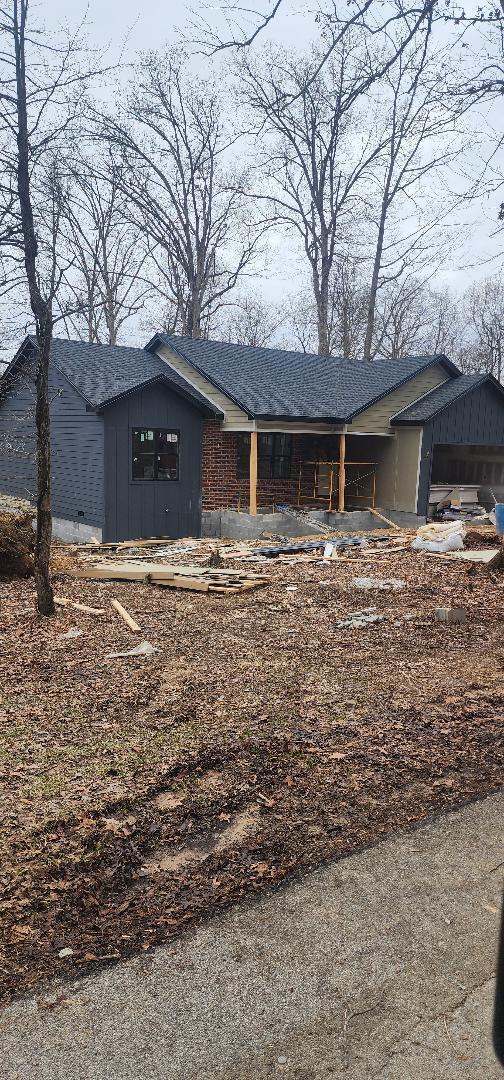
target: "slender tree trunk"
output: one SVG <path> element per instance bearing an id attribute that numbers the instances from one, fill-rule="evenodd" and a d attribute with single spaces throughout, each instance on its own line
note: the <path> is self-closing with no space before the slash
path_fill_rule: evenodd
<path id="1" fill-rule="evenodd" d="M 380 272 L 382 263 L 385 228 L 389 202 L 388 197 L 389 193 L 387 187 L 382 200 L 378 230 L 378 234 L 369 293 L 363 354 L 364 360 L 370 360 L 372 351 L 376 311 L 376 304 Z"/>
<path id="2" fill-rule="evenodd" d="M 317 311 L 318 355 L 330 355 L 330 349 L 328 319 L 329 305 L 329 273 L 324 264 L 321 269 L 320 277 L 314 269 L 313 276 L 314 291 Z"/>
<path id="3" fill-rule="evenodd" d="M 52 532 L 50 458 L 50 422 L 48 376 L 53 327 L 51 299 L 45 300 L 41 292 L 37 269 L 38 246 L 32 205 L 30 171 L 30 149 L 28 129 L 27 100 L 25 62 L 25 28 L 28 5 L 27 0 L 14 0 L 14 31 L 16 70 L 17 112 L 17 146 L 18 150 L 17 183 L 24 248 L 24 260 L 31 307 L 35 320 L 38 351 L 36 417 L 37 451 L 37 519 L 34 567 L 37 596 L 37 606 L 39 613 L 47 616 L 55 613 L 54 599 L 50 576 L 50 556 Z"/>
<path id="4" fill-rule="evenodd" d="M 47 333 L 37 331 L 37 339 L 39 350 L 37 378 L 36 410 L 37 454 L 37 512 L 36 535 L 34 569 L 37 594 L 37 605 L 39 613 L 48 616 L 55 612 L 53 593 L 50 577 L 50 557 L 52 533 L 51 490 L 51 453 L 50 430 L 49 377 L 49 368 L 52 328 L 50 323 Z"/>

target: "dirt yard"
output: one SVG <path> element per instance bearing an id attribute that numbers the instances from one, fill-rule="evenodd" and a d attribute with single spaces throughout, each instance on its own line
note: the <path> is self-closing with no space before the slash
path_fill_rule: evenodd
<path id="1" fill-rule="evenodd" d="M 488 574 L 407 551 L 374 559 L 348 555 L 329 562 L 260 563 L 271 584 L 259 590 L 235 595 L 187 592 L 136 583 L 80 581 L 58 574 L 57 594 L 107 609 L 98 617 L 65 606 L 53 620 L 40 620 L 33 611 L 33 581 L 0 582 L 1 624 L 0 679 L 3 758 L 0 765 L 2 993 L 6 997 L 37 985 L 50 975 L 86 972 L 167 939 L 242 896 L 276 885 L 294 873 L 350 851 L 442 809 L 496 789 L 504 780 L 503 570 Z M 396 590 L 359 591 L 352 579 L 363 575 L 402 579 L 407 586 Z M 372 607 L 384 619 L 357 629 L 336 627 L 348 614 Z M 433 622 L 435 606 L 466 608 L 467 624 L 451 626 Z M 130 648 L 143 638 L 160 650 L 151 657 L 107 659 L 107 653 Z M 142 636 L 132 634 L 109 604 L 114 596 L 142 626 Z"/>

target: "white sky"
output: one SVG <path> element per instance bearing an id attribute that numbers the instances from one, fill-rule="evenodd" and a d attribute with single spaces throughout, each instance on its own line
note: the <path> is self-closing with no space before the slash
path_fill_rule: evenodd
<path id="1" fill-rule="evenodd" d="M 224 30 L 219 1 L 214 5 L 182 0 L 151 0 L 142 4 L 137 0 L 90 0 L 86 3 L 64 0 L 45 0 L 37 10 L 37 16 L 48 29 L 56 29 L 65 24 L 75 27 L 86 13 L 87 34 L 91 44 L 108 49 L 107 58 L 113 61 L 123 47 L 123 60 L 133 61 L 137 52 L 178 42 L 180 31 L 190 26 L 192 9 L 206 10 L 207 20 L 217 22 Z M 495 236 L 497 228 L 496 216 L 503 194 L 492 192 L 469 204 L 458 216 L 464 227 L 464 243 L 451 253 L 432 285 L 448 285 L 456 292 L 462 291 L 474 281 L 502 268 L 503 234 Z M 270 38 L 284 45 L 304 49 L 317 32 L 314 16 L 316 0 L 312 4 L 295 0 L 285 0 L 280 14 L 271 25 Z M 266 278 L 249 281 L 248 287 L 278 301 L 300 281 L 295 249 L 289 240 L 278 237 Z M 466 162 L 468 172 L 474 177 L 479 170 L 480 156 Z M 207 61 L 196 53 L 193 63 L 195 73 L 206 67 Z M 492 167 L 504 175 L 503 154 Z M 104 86 L 104 94 L 113 100 L 112 79 L 110 89 Z M 493 110 L 494 126 L 503 125 Z M 265 0 L 249 6 L 264 8 Z M 476 0 L 467 0 L 469 9 Z M 473 114 L 469 123 L 476 123 Z M 441 28 L 438 33 L 449 33 Z M 259 42 L 267 40 L 264 34 Z"/>

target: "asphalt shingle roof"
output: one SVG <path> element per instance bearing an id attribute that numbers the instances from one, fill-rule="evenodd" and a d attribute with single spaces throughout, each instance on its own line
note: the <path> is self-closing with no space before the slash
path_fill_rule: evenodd
<path id="1" fill-rule="evenodd" d="M 393 424 L 409 424 L 413 425 L 426 423 L 435 415 L 454 402 L 456 399 L 475 388 L 488 378 L 484 373 L 474 375 L 459 375 L 431 391 L 415 403 L 408 406 L 392 418 Z"/>
<path id="2" fill-rule="evenodd" d="M 156 335 L 146 348 L 154 349 L 163 343 L 189 362 L 203 375 L 222 390 L 253 417 L 340 421 L 346 420 L 438 360 L 448 363 L 444 357 L 426 356 L 409 357 L 399 360 L 358 361 L 276 349 L 198 340 L 174 335 Z M 450 365 L 454 373 L 457 369 Z"/>
<path id="3" fill-rule="evenodd" d="M 174 389 L 206 411 L 215 414 L 216 410 L 206 399 L 177 373 L 172 371 L 163 360 L 143 349 L 121 346 L 101 345 L 55 338 L 52 343 L 51 357 L 54 364 L 93 408 L 99 408 L 145 384 L 161 378 Z"/>

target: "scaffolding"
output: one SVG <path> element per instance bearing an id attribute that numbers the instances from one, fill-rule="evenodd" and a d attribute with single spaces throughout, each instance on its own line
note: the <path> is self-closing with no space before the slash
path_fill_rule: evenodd
<path id="1" fill-rule="evenodd" d="M 300 461 L 298 485 L 298 507 L 304 502 L 322 503 L 328 511 L 334 510 L 333 497 L 338 501 L 340 461 Z M 353 500 L 365 502 L 367 506 L 375 506 L 377 462 L 356 462 L 344 461 L 345 493 L 345 506 Z"/>

